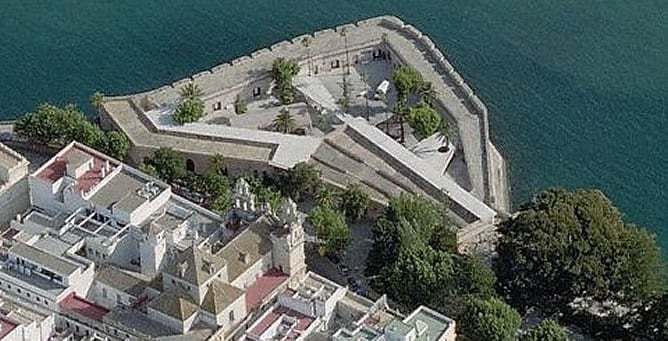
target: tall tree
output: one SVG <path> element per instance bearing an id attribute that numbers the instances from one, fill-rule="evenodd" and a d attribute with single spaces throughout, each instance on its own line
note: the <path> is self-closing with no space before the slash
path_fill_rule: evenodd
<path id="1" fill-rule="evenodd" d="M 129 140 L 126 135 L 122 132 L 118 131 L 109 131 L 104 134 L 104 146 L 102 150 L 104 153 L 117 159 L 122 160 L 127 156 L 129 150 L 130 144 Z"/>
<path id="2" fill-rule="evenodd" d="M 301 40 L 301 44 L 306 48 L 307 58 L 306 56 L 307 61 L 308 75 L 311 76 L 312 74 L 311 59 L 310 52 L 310 48 L 311 40 L 309 37 L 305 37 Z"/>
<path id="3" fill-rule="evenodd" d="M 352 232 L 345 222 L 343 215 L 339 212 L 327 206 L 317 206 L 309 212 L 308 221 L 315 231 L 318 238 L 323 241 L 320 250 L 322 255 L 329 254 L 340 254 L 350 242 L 352 238 Z"/>
<path id="4" fill-rule="evenodd" d="M 613 302 L 631 307 L 656 294 L 664 285 L 664 269 L 654 237 L 646 230 L 625 222 L 618 210 L 602 192 L 595 190 L 578 190 L 550 189 L 536 195 L 533 200 L 523 205 L 518 213 L 502 224 L 496 266 L 501 291 L 509 297 L 512 303 L 520 307 L 538 306 L 548 310 L 567 312 L 575 299 L 586 298 L 601 302 Z"/>
<path id="5" fill-rule="evenodd" d="M 154 167 L 159 177 L 167 183 L 172 183 L 177 180 L 183 178 L 186 174 L 186 161 L 182 154 L 168 147 L 161 147 L 154 152 L 153 156 L 150 160 L 150 165 Z"/>
<path id="6" fill-rule="evenodd" d="M 324 206 L 332 208 L 338 208 L 342 197 L 329 186 L 323 185 L 318 188 L 315 195 L 316 201 L 319 206 Z"/>
<path id="7" fill-rule="evenodd" d="M 180 95 L 182 99 L 197 99 L 201 98 L 204 94 L 203 90 L 196 84 L 192 82 L 183 86 L 180 90 Z"/>
<path id="8" fill-rule="evenodd" d="M 180 124 L 184 124 L 189 123 L 196 122 L 203 117 L 204 113 L 204 104 L 202 100 L 198 98 L 186 98 L 178 104 L 173 113 L 173 117 L 174 121 Z"/>
<path id="9" fill-rule="evenodd" d="M 296 61 L 284 58 L 278 58 L 273 62 L 271 74 L 277 88 L 279 99 L 282 104 L 289 104 L 293 102 L 294 96 L 292 84 L 292 80 L 299 72 L 300 68 Z"/>
<path id="10" fill-rule="evenodd" d="M 104 95 L 102 92 L 96 91 L 91 96 L 90 100 L 90 104 L 95 110 L 97 114 L 98 115 L 99 115 L 102 108 L 104 99 Z"/>
<path id="11" fill-rule="evenodd" d="M 460 333 L 471 340 L 506 341 L 512 341 L 516 340 L 516 334 L 520 324 L 520 314 L 501 300 L 496 298 L 486 300 L 476 299 L 469 302 L 462 316 L 458 322 Z"/>
<path id="12" fill-rule="evenodd" d="M 555 321 L 550 319 L 545 319 L 537 325 L 533 327 L 525 334 L 520 337 L 520 341 L 568 341 L 569 338 L 564 328 Z"/>
<path id="13" fill-rule="evenodd" d="M 344 26 L 343 28 L 339 30 L 339 35 L 343 38 L 344 42 L 345 55 L 346 59 L 344 67 L 344 74 L 346 75 L 350 74 L 350 61 L 349 56 L 348 41 L 348 37 L 347 30 Z"/>
<path id="14" fill-rule="evenodd" d="M 639 340 L 668 340 L 668 293 L 662 293 L 661 295 L 647 301 L 645 305 L 639 308 L 637 312 L 628 318 L 627 321 L 631 326 L 631 333 L 633 338 Z"/>
<path id="15" fill-rule="evenodd" d="M 437 93 L 435 89 L 434 88 L 432 83 L 427 81 L 422 81 L 417 90 L 421 98 L 421 101 L 425 103 L 430 106 L 433 106 L 433 103 L 437 95 Z"/>
<path id="16" fill-rule="evenodd" d="M 296 127 L 296 123 L 295 120 L 290 112 L 287 108 L 282 108 L 274 119 L 272 123 L 274 130 L 286 134 L 293 133 Z"/>
<path id="17" fill-rule="evenodd" d="M 208 161 L 208 165 L 207 172 L 215 174 L 223 175 L 227 175 L 227 170 L 225 157 L 221 154 L 217 153 L 216 154 L 210 157 Z"/>
<path id="18" fill-rule="evenodd" d="M 292 168 L 285 172 L 279 174 L 278 181 L 279 187 L 283 193 L 289 196 L 296 201 L 300 201 L 305 198 L 303 197 L 315 195 L 318 189 L 322 186 L 321 175 L 320 171 L 311 164 L 304 162 L 302 162 L 297 164 Z"/>
<path id="19" fill-rule="evenodd" d="M 422 101 L 409 110 L 407 116 L 409 124 L 414 130 L 416 137 L 420 140 L 430 136 L 438 132 L 442 123 L 441 116 L 431 107 Z"/>
<path id="20" fill-rule="evenodd" d="M 352 183 L 348 187 L 341 196 L 340 207 L 345 216 L 353 222 L 361 220 L 365 215 L 370 202 L 370 198 L 368 194 L 362 190 L 361 186 L 357 183 Z"/>
<path id="21" fill-rule="evenodd" d="M 413 240 L 402 242 L 397 254 L 396 260 L 383 268 L 378 277 L 371 282 L 374 287 L 379 288 L 390 297 L 410 309 L 422 304 L 428 304 L 433 298 L 435 293 L 443 286 L 451 280 L 454 270 L 454 263 L 450 254 L 432 249 L 419 238 L 413 238 L 411 232 L 406 232 L 401 238 L 409 238 Z M 411 227 L 403 226 L 409 231 Z"/>

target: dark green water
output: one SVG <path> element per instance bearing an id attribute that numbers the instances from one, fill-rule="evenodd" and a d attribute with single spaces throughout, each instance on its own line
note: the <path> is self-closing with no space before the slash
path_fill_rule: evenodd
<path id="1" fill-rule="evenodd" d="M 654 229 L 664 248 L 668 247 L 668 197 L 663 190 L 668 189 L 668 152 L 664 151 L 668 141 L 668 2 L 646 0 L 500 1 L 478 0 L 439 1 L 413 0 L 409 1 L 221 0 L 158 1 L 154 0 L 5 0 L 0 9 L 0 118 L 8 119 L 34 107 L 40 101 L 87 103 L 88 96 L 97 89 L 109 94 L 129 93 L 156 87 L 253 50 L 302 33 L 382 14 L 396 14 L 432 37 L 490 109 L 492 137 L 510 163 L 514 203 L 522 202 L 538 189 L 552 185 L 601 188 L 626 212 L 628 219 Z"/>

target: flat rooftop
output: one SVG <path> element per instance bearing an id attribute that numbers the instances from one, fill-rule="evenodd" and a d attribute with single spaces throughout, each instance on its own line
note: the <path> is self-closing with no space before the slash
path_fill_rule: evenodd
<path id="1" fill-rule="evenodd" d="M 76 313 L 78 314 L 97 321 L 102 323 L 103 317 L 110 311 L 104 307 L 82 298 L 77 296 L 77 295 L 73 293 L 68 296 L 59 302 L 60 308 L 67 311 Z"/>
<path id="2" fill-rule="evenodd" d="M 246 290 L 246 301 L 247 311 L 254 309 L 260 305 L 265 298 L 287 280 L 289 276 L 279 271 L 274 269 L 262 275 L 250 286 Z"/>
<path id="3" fill-rule="evenodd" d="M 27 161 L 23 156 L 1 143 L 0 144 L 0 167 L 7 169 L 12 169 L 22 163 L 26 163 Z"/>
<path id="4" fill-rule="evenodd" d="M 192 123 L 185 125 L 175 124 L 172 119 L 172 108 L 154 110 L 144 113 L 151 124 L 159 131 L 170 134 L 188 135 L 201 139 L 207 138 L 212 139 L 234 140 L 252 145 L 269 147 L 273 151 L 266 161 L 280 168 L 288 169 L 300 162 L 307 161 L 320 143 L 322 139 L 311 136 L 302 136 L 263 130 L 233 127 L 218 124 Z M 256 157 L 262 157 L 263 153 L 257 153 Z"/>
<path id="5" fill-rule="evenodd" d="M 29 276 L 10 269 L 2 268 L 4 269 L 0 269 L 0 277 L 6 282 L 12 283 L 16 285 L 26 286 L 32 288 L 37 289 L 40 293 L 49 297 L 57 297 L 63 293 L 66 289 L 65 287 L 52 281 L 46 279 L 40 276 Z"/>
<path id="6" fill-rule="evenodd" d="M 260 319 L 250 331 L 250 333 L 264 340 L 272 340 L 278 337 L 287 340 L 295 340 L 313 323 L 314 318 L 305 315 L 298 312 L 282 306 L 277 306 L 270 311 Z M 270 335 L 263 335 L 273 326 L 277 326 Z"/>
<path id="7" fill-rule="evenodd" d="M 76 271 L 79 267 L 79 265 L 56 255 L 41 250 L 35 247 L 22 243 L 17 243 L 9 249 L 9 252 L 34 264 L 48 269 L 60 275 L 67 276 Z"/>
<path id="8" fill-rule="evenodd" d="M 453 321 L 439 313 L 425 307 L 421 306 L 403 321 L 407 324 L 415 328 L 419 331 L 424 327 L 422 335 L 418 336 L 416 340 L 421 341 L 426 341 L 437 340 L 450 326 Z"/>
<path id="9" fill-rule="evenodd" d="M 115 174 L 112 179 L 94 193 L 89 200 L 93 204 L 107 208 L 113 206 L 118 209 L 128 212 L 132 212 L 144 203 L 151 200 L 167 188 L 151 180 L 132 173 L 126 169 L 122 169 L 120 173 Z M 154 189 L 154 192 L 143 190 L 147 188 Z"/>
<path id="10" fill-rule="evenodd" d="M 93 166 L 78 178 L 74 186 L 74 190 L 78 192 L 88 192 L 108 174 L 112 172 L 118 165 L 117 163 L 103 155 L 77 143 L 72 143 L 59 152 L 57 155 L 41 167 L 35 174 L 36 177 L 49 183 L 54 183 L 66 175 L 68 164 L 73 168 L 77 168 L 90 160 L 93 162 Z M 104 171 L 102 170 L 108 164 L 110 168 Z"/>

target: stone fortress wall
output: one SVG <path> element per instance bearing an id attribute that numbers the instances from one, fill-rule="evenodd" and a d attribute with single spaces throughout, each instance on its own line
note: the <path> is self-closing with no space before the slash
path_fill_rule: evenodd
<path id="1" fill-rule="evenodd" d="M 178 97 L 178 90 L 186 84 L 193 82 L 204 85 L 204 100 L 207 113 L 220 108 L 230 107 L 237 99 L 249 100 L 266 98 L 271 85 L 271 63 L 278 56 L 295 59 L 300 65 L 302 74 L 311 66 L 318 65 L 318 74 L 343 72 L 347 53 L 351 64 L 369 57 L 375 49 L 382 48 L 391 55 L 395 66 L 404 65 L 415 66 L 411 54 L 418 50 L 423 58 L 422 63 L 427 62 L 432 72 L 423 75 L 428 81 L 435 77 L 437 94 L 435 105 L 439 112 L 446 114 L 448 119 L 457 123 L 471 183 L 470 192 L 501 212 L 510 211 L 508 185 L 505 161 L 490 140 L 489 131 L 488 110 L 429 37 L 414 27 L 393 16 L 382 16 L 315 32 L 273 44 L 268 48 L 264 48 L 167 85 L 141 94 L 112 98 L 117 99 L 125 98 L 146 112 L 149 106 L 159 106 L 173 103 Z M 305 38 L 311 41 L 308 48 L 302 43 Z M 150 156 L 150 145 L 142 153 Z M 331 67 L 336 60 L 340 62 L 336 68 Z M 207 165 L 197 165 L 197 169 L 204 169 Z M 398 39 L 393 35 L 400 35 L 404 40 Z M 405 40 L 410 41 L 412 46 L 407 46 Z M 139 155 L 135 155 L 134 160 L 140 160 Z M 344 31 L 347 39 L 341 36 Z"/>

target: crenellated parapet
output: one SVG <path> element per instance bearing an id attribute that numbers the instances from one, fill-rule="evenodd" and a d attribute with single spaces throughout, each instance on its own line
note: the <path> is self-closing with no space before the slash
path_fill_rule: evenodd
<path id="1" fill-rule="evenodd" d="M 354 63 L 375 51 L 382 50 L 391 54 L 393 66 L 410 65 L 419 70 L 426 79 L 432 82 L 437 93 L 434 106 L 457 125 L 471 185 L 470 193 L 500 210 L 507 210 L 507 193 L 493 185 L 506 182 L 498 174 L 505 174 L 505 163 L 490 141 L 489 132 L 488 110 L 482 101 L 449 61 L 445 53 L 437 47 L 433 40 L 415 27 L 394 16 L 381 16 L 297 36 L 257 50 L 157 89 L 136 95 L 130 100 L 141 117 L 143 112 L 140 98 L 145 97 L 147 102 L 157 106 L 169 106 L 178 101 L 180 88 L 191 82 L 197 83 L 204 92 L 205 110 L 209 111 L 232 106 L 237 99 L 252 100 L 269 96 L 271 85 L 271 65 L 276 58 L 281 57 L 294 59 L 300 64 L 302 72 L 306 73 L 314 64 L 318 74 L 338 73 L 343 72 L 343 68 L 334 66 L 334 61 L 345 62 L 348 54 L 350 63 Z M 198 138 L 190 134 L 179 134 L 183 139 Z M 152 131 L 164 133 L 154 127 Z M 128 134 L 134 144 L 135 138 Z"/>

